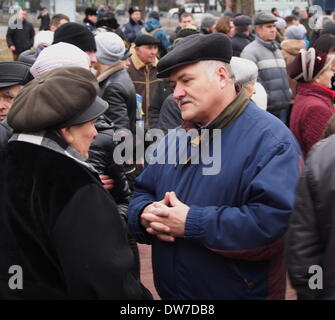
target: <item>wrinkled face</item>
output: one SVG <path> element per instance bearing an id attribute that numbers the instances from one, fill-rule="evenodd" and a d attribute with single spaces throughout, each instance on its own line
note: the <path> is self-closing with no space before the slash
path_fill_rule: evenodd
<path id="1" fill-rule="evenodd" d="M 141 12 L 139 11 L 135 11 L 134 13 L 130 15 L 131 19 L 136 22 L 140 21 L 141 19 Z"/>
<path id="2" fill-rule="evenodd" d="M 89 156 L 88 151 L 91 144 L 93 140 L 98 134 L 94 125 L 95 120 L 82 124 L 60 129 L 61 134 L 67 143 L 74 149 L 78 152 L 87 160 Z"/>
<path id="3" fill-rule="evenodd" d="M 14 98 L 16 97 L 22 87 L 21 85 L 15 85 L 10 87 L 4 88 L 0 88 L 0 121 L 2 121 L 7 115 L 13 103 Z"/>
<path id="4" fill-rule="evenodd" d="M 327 88 L 331 88 L 332 87 L 332 83 L 331 81 L 334 74 L 335 69 L 333 67 L 331 63 L 330 66 L 324 71 L 315 79 L 315 83 Z"/>
<path id="5" fill-rule="evenodd" d="M 141 45 L 143 46 L 136 47 L 136 52 L 140 60 L 145 64 L 150 64 L 154 62 L 158 52 L 158 48 L 157 45 Z"/>
<path id="6" fill-rule="evenodd" d="M 194 24 L 194 22 L 192 18 L 193 17 L 188 16 L 186 17 L 182 17 L 180 22 L 179 24 L 182 29 L 184 29 L 193 24 Z"/>
<path id="7" fill-rule="evenodd" d="M 209 79 L 207 72 L 204 66 L 200 63 L 196 63 L 182 67 L 171 73 L 169 81 L 174 90 L 173 95 L 181 111 L 182 117 L 185 121 L 197 122 L 202 124 L 206 124 L 213 119 L 213 114 L 216 114 L 218 106 L 220 106 L 222 99 L 221 87 L 222 83 L 220 80 L 219 76 L 215 75 L 211 82 Z"/>
<path id="8" fill-rule="evenodd" d="M 262 40 L 267 41 L 271 41 L 275 40 L 276 36 L 276 27 L 275 23 L 266 23 L 268 24 L 263 24 L 256 27 L 256 29 L 257 33 Z"/>

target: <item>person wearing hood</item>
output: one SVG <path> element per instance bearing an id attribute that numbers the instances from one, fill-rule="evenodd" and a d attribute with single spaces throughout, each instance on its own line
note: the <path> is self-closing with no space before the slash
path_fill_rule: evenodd
<path id="1" fill-rule="evenodd" d="M 153 11 L 149 13 L 149 17 L 146 23 L 144 24 L 145 30 L 148 34 L 159 40 L 159 56 L 160 58 L 164 56 L 167 52 L 171 50 L 171 43 L 168 36 L 164 30 L 163 30 L 159 21 L 159 13 L 155 11 Z"/>
<path id="2" fill-rule="evenodd" d="M 129 22 L 124 25 L 123 27 L 123 31 L 125 35 L 127 42 L 130 44 L 134 43 L 135 39 L 139 36 L 141 35 L 141 31 L 143 27 L 144 23 L 141 20 L 141 12 L 139 8 L 135 6 L 128 9 L 129 17 Z"/>
<path id="3" fill-rule="evenodd" d="M 335 96 L 335 92 L 331 90 L 331 80 L 334 74 L 334 70 L 332 64 L 335 56 L 331 54 L 320 52 L 311 47 L 308 51 L 304 49 L 297 55 L 295 59 L 289 67 L 289 73 L 290 77 L 298 82 L 297 93 L 290 117 L 290 128 L 296 137 L 302 149 L 305 158 L 312 147 L 320 138 L 326 126 L 328 121 L 335 112 L 333 102 Z"/>

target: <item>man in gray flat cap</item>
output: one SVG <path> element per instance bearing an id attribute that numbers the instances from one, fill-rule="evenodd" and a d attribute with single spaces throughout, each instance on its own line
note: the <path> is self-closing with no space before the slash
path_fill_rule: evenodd
<path id="1" fill-rule="evenodd" d="M 278 44 L 275 40 L 276 36 L 276 23 L 277 19 L 273 14 L 263 11 L 261 11 L 254 16 L 254 23 L 257 35 L 255 40 L 244 48 L 240 56 L 254 62 L 258 66 L 259 72 L 259 81 L 264 87 L 268 95 L 268 111 L 281 119 L 286 124 L 291 95 L 288 80 L 285 61 L 282 55 Z"/>
<path id="2" fill-rule="evenodd" d="M 161 59 L 157 66 L 158 77 L 168 79 L 174 89 L 173 96 L 179 106 L 184 123 L 167 134 L 160 143 L 152 158 L 148 160 L 149 164 L 136 180 L 134 196 L 129 206 L 128 219 L 130 233 L 140 242 L 152 245 L 153 270 L 156 288 L 162 299 L 285 299 L 286 272 L 284 262 L 284 238 L 293 204 L 295 188 L 299 175 L 299 147 L 291 132 L 281 121 L 259 108 L 249 100 L 245 90 L 236 86 L 230 63 L 232 55 L 231 40 L 221 32 L 208 35 L 191 35 L 179 41 L 173 50 Z M 209 153 L 213 154 L 212 162 L 208 159 Z"/>
<path id="3" fill-rule="evenodd" d="M 235 35 L 232 38 L 232 40 L 233 56 L 240 57 L 240 55 L 242 51 L 250 42 L 254 40 L 254 36 L 251 34 L 252 30 L 252 21 L 250 17 L 245 15 L 241 15 L 236 17 L 235 17 L 233 21 L 236 31 Z"/>

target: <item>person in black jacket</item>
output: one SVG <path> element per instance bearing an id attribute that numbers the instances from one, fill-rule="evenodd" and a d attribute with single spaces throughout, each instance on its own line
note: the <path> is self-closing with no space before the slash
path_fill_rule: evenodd
<path id="1" fill-rule="evenodd" d="M 85 161 L 88 157 L 88 149 L 97 132 L 94 126 L 94 120 L 106 110 L 109 105 L 97 96 L 98 84 L 92 73 L 84 68 L 71 67 L 61 68 L 45 73 L 21 90 L 8 116 L 8 122 L 16 131 L 9 143 L 5 182 L 0 210 L 1 217 L 5 222 L 0 224 L 0 297 L 10 299 L 150 299 L 151 295 L 132 274 L 133 256 L 127 242 L 121 219 L 114 201 L 102 186 L 97 173 L 92 166 Z M 20 266 L 24 278 L 13 285 L 9 280 L 8 269 L 14 264 Z"/>
<path id="2" fill-rule="evenodd" d="M 310 152 L 305 164 L 305 168 L 297 189 L 294 210 L 290 220 L 287 243 L 287 256 L 288 272 L 293 288 L 297 291 L 298 299 L 315 300 L 335 300 L 335 266 L 334 261 L 335 239 L 335 230 L 334 226 L 335 212 L 335 199 L 334 194 L 335 172 L 334 168 L 335 160 L 334 147 L 335 149 L 335 135 L 333 134 L 326 139 L 321 141 L 314 146 Z"/>
<path id="3" fill-rule="evenodd" d="M 96 25 L 97 29 L 96 32 L 101 31 L 98 29 L 102 28 L 105 31 L 112 32 L 116 33 L 122 40 L 126 40 L 126 38 L 120 26 L 117 21 L 117 20 L 112 12 L 106 12 L 103 17 L 99 18 Z"/>
<path id="4" fill-rule="evenodd" d="M 95 38 L 97 49 L 96 55 L 97 57 L 99 74 L 98 77 L 98 81 L 101 89 L 100 96 L 109 103 L 109 107 L 105 115 L 113 122 L 115 127 L 119 129 L 129 129 L 134 135 L 136 124 L 136 91 L 127 71 L 124 69 L 124 65 L 122 61 L 126 52 L 126 49 L 123 41 L 117 34 L 109 32 L 101 32 Z"/>
<path id="5" fill-rule="evenodd" d="M 41 24 L 39 30 L 50 30 L 50 16 L 47 9 L 45 7 L 41 7 L 37 19 L 41 19 Z"/>
<path id="6" fill-rule="evenodd" d="M 250 42 L 254 40 L 251 35 L 251 27 L 252 21 L 250 17 L 245 15 L 241 15 L 234 18 L 233 22 L 235 26 L 236 32 L 234 36 L 232 38 L 233 56 L 239 57 L 245 46 L 247 46 Z"/>
<path id="7" fill-rule="evenodd" d="M 7 32 L 6 37 L 7 44 L 9 48 L 13 54 L 13 60 L 16 61 L 20 53 L 32 47 L 34 42 L 35 31 L 32 24 L 26 20 L 27 15 L 27 11 L 23 10 L 20 10 L 15 21 L 11 24 L 10 22 Z"/>

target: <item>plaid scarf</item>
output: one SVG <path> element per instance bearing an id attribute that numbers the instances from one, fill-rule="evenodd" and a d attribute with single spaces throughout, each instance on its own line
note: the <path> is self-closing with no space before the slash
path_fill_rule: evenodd
<path id="1" fill-rule="evenodd" d="M 16 141 L 24 142 L 29 143 L 43 147 L 63 155 L 72 159 L 84 166 L 94 173 L 98 173 L 91 164 L 87 163 L 84 157 L 67 143 L 63 138 L 53 131 L 41 131 L 36 133 L 14 133 L 12 137 L 9 139 L 9 143 Z"/>

